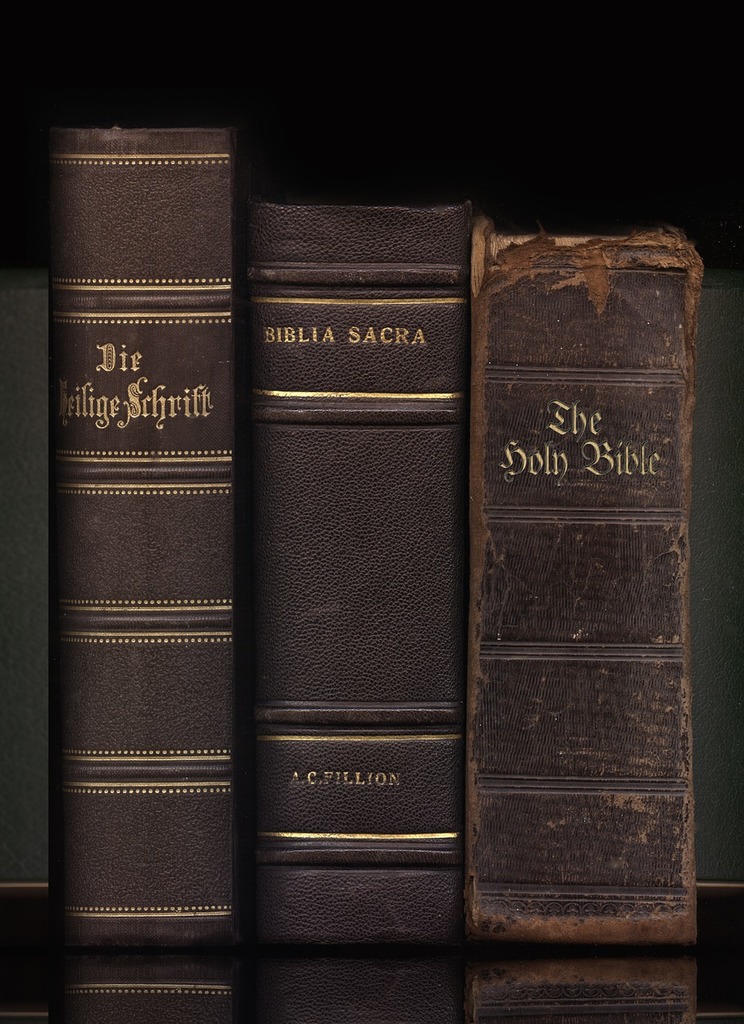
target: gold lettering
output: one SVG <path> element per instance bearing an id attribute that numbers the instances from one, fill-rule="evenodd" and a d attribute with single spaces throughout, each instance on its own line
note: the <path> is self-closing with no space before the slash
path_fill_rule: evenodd
<path id="1" fill-rule="evenodd" d="M 380 331 L 380 340 L 385 344 L 390 344 L 393 340 L 392 331 L 392 327 L 383 327 Z"/>
<path id="2" fill-rule="evenodd" d="M 101 363 L 95 367 L 96 371 L 101 371 L 110 372 L 114 370 L 116 365 L 116 353 L 115 346 L 109 342 L 104 344 L 94 346 L 102 353 Z"/>
<path id="3" fill-rule="evenodd" d="M 425 345 L 424 333 L 422 329 L 418 328 L 415 333 L 411 343 L 412 345 L 416 344 Z"/>
<path id="4" fill-rule="evenodd" d="M 599 431 L 599 424 L 602 418 L 597 410 L 588 417 L 579 407 L 578 403 L 574 401 L 569 405 L 558 400 L 554 400 L 548 403 L 547 410 L 553 417 L 555 421 L 547 423 L 547 428 L 552 430 L 562 436 L 570 433 L 578 440 L 582 439 L 588 427 L 590 433 L 596 436 Z M 565 414 L 568 414 L 568 422 Z"/>
<path id="5" fill-rule="evenodd" d="M 370 326 L 367 330 L 362 342 L 371 342 L 376 343 L 377 339 L 375 333 L 374 328 Z"/>
<path id="6" fill-rule="evenodd" d="M 348 341 L 353 344 L 355 344 L 359 342 L 361 338 L 361 335 L 358 327 L 353 326 L 349 328 L 348 335 Z"/>
<path id="7" fill-rule="evenodd" d="M 265 326 L 265 342 L 272 343 L 276 340 L 275 335 L 274 328 L 270 326 Z"/>
<path id="8" fill-rule="evenodd" d="M 396 331 L 395 344 L 408 344 L 408 329 L 404 328 L 396 327 Z"/>
<path id="9" fill-rule="evenodd" d="M 322 338 L 322 342 L 334 343 L 335 339 L 331 327 L 326 327 L 325 331 Z"/>

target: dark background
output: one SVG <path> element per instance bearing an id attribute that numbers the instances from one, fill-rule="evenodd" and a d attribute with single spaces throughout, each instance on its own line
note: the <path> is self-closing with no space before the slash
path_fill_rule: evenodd
<path id="1" fill-rule="evenodd" d="M 13 140 L 4 163 L 6 201 L 0 241 L 0 266 L 47 266 L 47 139 L 50 125 L 111 127 L 233 125 L 244 129 L 254 193 L 278 201 L 322 201 L 425 204 L 468 199 L 507 229 L 596 232 L 664 222 L 682 228 L 696 244 L 706 266 L 744 269 L 744 181 L 735 112 L 700 96 L 687 96 L 681 71 L 653 83 L 631 95 L 622 81 L 609 87 L 611 68 L 598 69 L 594 91 L 588 97 L 565 69 L 565 78 L 527 67 L 521 79 L 493 73 L 458 80 L 430 68 L 422 79 L 394 53 L 379 53 L 375 65 L 345 66 L 343 74 L 327 65 L 295 65 L 277 52 L 273 71 L 224 88 L 118 86 L 30 87 L 3 111 L 5 139 Z"/>

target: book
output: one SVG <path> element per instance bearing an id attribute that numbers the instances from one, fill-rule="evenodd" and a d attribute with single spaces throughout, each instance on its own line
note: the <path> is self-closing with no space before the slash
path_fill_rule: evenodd
<path id="1" fill-rule="evenodd" d="M 464 478 L 469 206 L 430 207 L 298 206 L 254 202 L 249 219 L 250 338 L 252 363 L 256 629 L 257 937 L 263 942 L 393 942 L 458 943 L 462 933 L 462 722 L 464 675 Z"/>
<path id="2" fill-rule="evenodd" d="M 532 1024 L 558 1024 L 578 1020 L 617 1020 L 627 1024 L 696 1024 L 696 964 L 693 958 L 658 958 L 634 956 L 626 958 L 519 960 L 469 965 L 466 979 L 466 1019 L 469 1024 L 489 1024 L 496 1021 L 517 1019 Z"/>
<path id="3" fill-rule="evenodd" d="M 256 1004 L 255 1017 L 257 1024 L 347 1024 L 351 1021 L 364 1024 L 463 1024 L 463 973 L 459 955 L 417 955 L 398 958 L 383 955 L 372 958 L 341 956 L 302 956 L 260 957 L 256 965 Z"/>
<path id="4" fill-rule="evenodd" d="M 214 945 L 236 938 L 234 876 L 233 561 L 234 335 L 239 314 L 236 234 L 239 173 L 234 132 L 227 129 L 53 129 L 51 135 L 51 230 L 59 604 L 61 654 L 65 938 L 73 944 Z"/>
<path id="5" fill-rule="evenodd" d="M 739 557 L 744 486 L 744 444 L 738 424 L 744 378 L 744 272 L 705 268 L 699 311 L 692 499 L 690 519 L 690 539 L 694 570 L 691 576 L 691 612 L 692 666 L 695 691 L 693 722 L 697 877 L 700 896 L 715 898 L 714 916 L 719 922 L 724 915 L 721 900 L 710 890 L 720 883 L 740 885 L 736 918 L 743 922 L 741 897 L 744 893 L 744 760 L 742 745 L 744 733 L 744 703 L 741 686 L 744 639 L 740 625 L 739 596 L 744 586 L 744 561 Z"/>
<path id="6" fill-rule="evenodd" d="M 3 714 L 0 720 L 0 805 L 4 830 L 0 847 L 0 944 L 43 943 L 47 936 L 48 685 L 48 489 L 48 388 L 48 328 L 47 271 L 35 269 L 8 268 L 0 271 L 0 330 L 7 357 L 0 385 L 5 434 L 4 483 L 0 497 L 0 519 L 2 523 L 2 628 L 3 669 L 0 680 Z"/>
<path id="7" fill-rule="evenodd" d="M 691 769 L 688 544 L 695 323 L 702 266 L 692 246 L 675 230 L 639 232 L 615 239 L 501 235 L 483 218 L 474 230 L 472 279 L 471 572 L 468 687 L 466 906 L 468 932 L 472 938 L 597 943 L 692 943 L 695 936 L 695 869 Z"/>
<path id="8" fill-rule="evenodd" d="M 229 1024 L 240 1019 L 251 1019 L 250 1003 L 241 1008 L 238 965 L 230 958 L 222 955 L 193 956 L 158 953 L 147 955 L 120 952 L 118 956 L 77 956 L 65 958 L 60 1017 L 70 1024 L 124 1024 L 158 1024 L 163 1021 L 176 1021 L 180 1024 Z M 249 1011 L 244 1018 L 240 1011 L 244 1009 Z"/>

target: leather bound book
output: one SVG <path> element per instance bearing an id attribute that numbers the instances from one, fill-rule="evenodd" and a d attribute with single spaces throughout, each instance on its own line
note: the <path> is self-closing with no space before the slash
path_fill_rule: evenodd
<path id="1" fill-rule="evenodd" d="M 182 1024 L 230 1024 L 239 1019 L 251 1019 L 251 1015 L 241 1016 L 237 964 L 228 958 L 217 956 L 188 957 L 162 954 L 145 956 L 120 953 L 116 956 L 80 956 L 67 958 L 64 964 L 64 981 L 61 1012 L 67 1024 L 162 1024 L 167 1021 Z"/>
<path id="2" fill-rule="evenodd" d="M 469 966 L 466 981 L 466 1017 L 468 1024 L 492 1024 L 504 1020 L 526 1024 L 574 1024 L 577 1020 L 591 1024 L 607 1024 L 613 1020 L 627 1024 L 696 1024 L 696 964 L 693 958 L 611 958 L 516 961 Z"/>
<path id="3" fill-rule="evenodd" d="M 297 206 L 255 203 L 249 220 L 250 333 L 252 354 L 256 613 L 257 829 L 257 933 L 268 942 L 384 942 L 457 943 L 462 932 L 462 708 L 464 677 L 464 407 L 467 367 L 469 206 L 418 208 Z"/>
<path id="4" fill-rule="evenodd" d="M 702 266 L 691 244 L 672 230 L 641 232 L 618 238 L 504 237 L 483 219 L 475 229 L 473 253 L 473 368 L 471 438 L 471 591 L 468 686 L 466 909 L 469 935 L 482 939 L 609 943 L 693 943 L 695 936 L 695 879 L 691 758 L 687 532 L 690 484 L 695 322 Z"/>
<path id="5" fill-rule="evenodd" d="M 0 583 L 0 648 L 2 652 L 0 742 L 0 805 L 3 823 L 0 847 L 0 945 L 40 944 L 47 940 L 48 812 L 48 583 L 48 276 L 45 270 L 4 269 L 0 271 L 0 332 L 7 357 L 6 369 L 0 378 L 0 403 L 4 411 L 3 487 L 0 493 L 0 550 L 4 569 Z"/>
<path id="6" fill-rule="evenodd" d="M 305 956 L 300 957 L 260 958 L 256 970 L 256 1024 L 365 1024 L 463 1024 L 463 973 L 459 956 L 409 956 L 399 959 L 382 956 L 371 958 Z"/>
<path id="7" fill-rule="evenodd" d="M 66 940 L 78 944 L 220 944 L 234 939 L 233 834 L 233 473 L 236 157 L 233 132 L 220 129 L 116 129 L 54 129 L 51 136 L 52 290 L 57 474 L 58 580 L 60 608 Z"/>

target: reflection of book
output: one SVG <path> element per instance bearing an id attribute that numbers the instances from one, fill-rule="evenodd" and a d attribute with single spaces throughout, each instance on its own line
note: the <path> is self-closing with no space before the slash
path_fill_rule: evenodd
<path id="1" fill-rule="evenodd" d="M 294 206 L 255 203 L 250 221 L 256 613 L 257 819 L 257 930 L 261 941 L 458 943 L 462 932 L 462 751 L 465 390 L 466 385 L 468 206 L 417 208 Z"/>
<path id="2" fill-rule="evenodd" d="M 694 687 L 693 716 L 697 875 L 699 882 L 744 882 L 744 695 L 742 684 L 744 665 L 744 631 L 742 627 L 741 596 L 744 591 L 744 560 L 741 555 L 744 520 L 744 434 L 741 423 L 744 382 L 744 272 L 705 269 L 699 315 L 692 500 L 690 524 L 692 571 L 691 575 L 692 657 Z M 700 893 L 708 896 L 707 884 Z"/>
<path id="3" fill-rule="evenodd" d="M 471 440 L 471 621 L 470 626 L 467 911 L 472 936 L 512 940 L 618 942 L 692 942 L 695 934 L 694 864 L 690 752 L 690 690 L 687 582 L 687 514 L 690 490 L 690 423 L 693 395 L 693 341 L 701 266 L 692 247 L 674 232 L 651 232 L 611 239 L 504 238 L 482 221 L 474 236 L 473 365 Z"/>
<path id="4" fill-rule="evenodd" d="M 549 961 L 517 961 L 469 967 L 466 980 L 466 1018 L 469 1024 L 492 1024 L 497 1021 L 518 1019 L 527 1024 L 571 1024 L 577 1020 L 609 1022 L 616 1019 L 623 1024 L 694 1024 L 696 1002 L 696 967 L 693 959 L 597 959 L 590 960 L 557 959 Z"/>
<path id="5" fill-rule="evenodd" d="M 232 493 L 235 236 L 235 148 L 232 132 L 218 129 L 113 129 L 53 129 L 51 140 L 52 298 L 55 362 L 61 676 L 63 712 L 65 883 L 65 934 L 69 942 L 188 945 L 227 942 L 234 938 L 232 714 L 233 497 Z"/>
<path id="6" fill-rule="evenodd" d="M 45 942 L 46 936 L 48 772 L 47 767 L 48 584 L 48 483 L 47 376 L 48 303 L 46 270 L 0 270 L 0 326 L 5 362 L 0 384 L 4 436 L 3 483 L 0 493 L 1 546 L 3 571 L 0 578 L 2 668 L 0 686 L 3 713 L 0 717 L 0 809 L 2 816 L 2 840 L 0 844 L 0 943 Z"/>
<path id="7" fill-rule="evenodd" d="M 252 1020 L 252 1013 L 240 1014 L 236 981 L 236 965 L 230 959 L 221 957 L 189 957 L 169 955 L 144 956 L 128 954 L 124 956 L 80 956 L 67 958 L 65 967 L 63 1006 L 64 1020 L 70 1024 L 162 1024 L 165 1020 L 184 1024 L 230 1024 L 239 1019 Z"/>
<path id="8" fill-rule="evenodd" d="M 459 958 L 434 956 L 399 959 L 382 957 L 372 959 L 340 957 L 304 957 L 263 958 L 258 961 L 256 980 L 256 1024 L 394 1024 L 463 1024 L 463 988 L 462 969 Z"/>

